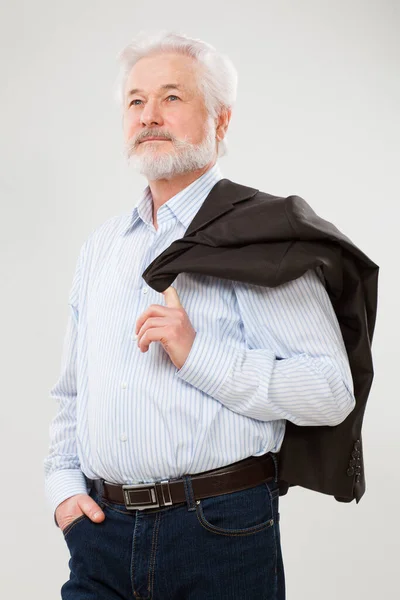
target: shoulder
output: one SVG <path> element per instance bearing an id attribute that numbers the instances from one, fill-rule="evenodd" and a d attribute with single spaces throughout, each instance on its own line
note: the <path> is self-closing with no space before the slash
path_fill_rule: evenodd
<path id="1" fill-rule="evenodd" d="M 79 271 L 89 273 L 96 265 L 100 264 L 110 250 L 111 252 L 117 241 L 122 235 L 123 231 L 128 225 L 131 215 L 126 214 L 112 216 L 90 230 L 80 247 L 78 259 Z"/>
<path id="2" fill-rule="evenodd" d="M 293 213 L 297 215 L 302 215 L 306 212 L 310 212 L 314 215 L 314 212 L 311 207 L 304 198 L 296 194 L 292 194 L 285 196 L 281 196 L 272 194 L 258 190 L 254 197 L 255 199 L 268 205 L 272 205 L 279 209 L 288 213 Z"/>
<path id="3" fill-rule="evenodd" d="M 318 219 L 318 217 L 310 205 L 304 198 L 296 194 L 284 195 L 280 195 L 274 194 L 257 189 L 243 186 L 238 186 L 238 190 L 248 190 L 248 197 L 246 202 L 237 204 L 237 210 L 242 211 L 242 205 L 245 210 L 251 207 L 263 214 L 285 217 L 289 222 L 313 220 Z"/>
<path id="4" fill-rule="evenodd" d="M 89 232 L 81 247 L 81 252 L 85 254 L 89 253 L 113 241 L 121 235 L 128 223 L 130 218 L 130 214 L 119 214 L 111 217 L 96 226 L 91 230 Z"/>
<path id="5" fill-rule="evenodd" d="M 106 238 L 120 235 L 128 222 L 129 216 L 128 214 L 116 215 L 109 218 L 105 221 L 94 227 L 89 233 L 86 239 L 85 244 L 89 245 L 98 243 Z"/>

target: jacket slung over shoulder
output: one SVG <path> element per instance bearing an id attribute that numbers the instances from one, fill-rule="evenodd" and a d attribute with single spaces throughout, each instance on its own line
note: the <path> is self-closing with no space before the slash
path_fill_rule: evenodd
<path id="1" fill-rule="evenodd" d="M 377 310 L 378 266 L 331 223 L 319 217 L 300 196 L 278 197 L 233 182 L 225 178 L 216 183 L 196 214 L 182 238 L 176 240 L 149 265 L 142 275 L 147 284 L 158 292 L 162 292 L 183 272 L 203 274 L 263 286 L 274 287 L 299 277 L 310 269 L 319 267 L 325 279 L 326 288 L 339 323 L 347 352 L 353 380 L 356 406 L 343 422 L 335 426 L 298 426 L 287 420 L 285 436 L 278 456 L 280 469 L 280 494 L 285 495 L 290 487 L 297 485 L 319 492 L 331 495 L 341 502 L 359 501 L 365 492 L 365 479 L 361 430 L 364 413 L 373 378 L 373 368 L 371 348 Z"/>

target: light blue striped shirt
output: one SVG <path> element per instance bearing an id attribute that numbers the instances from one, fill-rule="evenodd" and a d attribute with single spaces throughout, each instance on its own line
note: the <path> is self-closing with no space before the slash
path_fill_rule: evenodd
<path id="1" fill-rule="evenodd" d="M 217 162 L 212 168 L 161 206 L 157 213 L 158 230 L 153 225 L 151 192 L 147 185 L 137 205 L 127 214 L 113 217 L 95 229 L 81 247 L 69 297 L 70 313 L 64 343 L 60 375 L 49 395 L 59 403 L 58 411 L 50 426 L 50 449 L 44 463 L 47 498 L 54 510 L 65 498 L 90 490 L 90 479 L 100 478 L 117 483 L 144 483 L 196 473 L 230 464 L 250 456 L 279 451 L 284 437 L 286 420 L 302 426 L 335 425 L 343 421 L 355 406 L 353 384 L 347 356 L 338 322 L 324 285 L 322 273 L 310 270 L 301 277 L 275 288 L 265 287 L 212 277 L 180 273 L 173 284 L 196 332 L 196 336 L 187 360 L 178 371 L 159 342 L 150 343 L 148 352 L 142 353 L 134 340 L 136 320 L 150 304 L 165 304 L 163 295 L 148 287 L 141 275 L 147 266 L 176 239 L 181 238 L 210 191 L 222 175 Z"/>

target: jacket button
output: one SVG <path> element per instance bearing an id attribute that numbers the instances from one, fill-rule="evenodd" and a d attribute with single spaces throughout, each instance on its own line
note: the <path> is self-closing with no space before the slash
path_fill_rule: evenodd
<path id="1" fill-rule="evenodd" d="M 356 466 L 356 464 L 357 464 L 355 459 L 351 459 L 349 462 L 349 466 L 352 467 Z"/>
<path id="2" fill-rule="evenodd" d="M 354 474 L 354 469 L 355 468 L 351 467 L 347 469 L 347 475 L 349 476 L 353 476 Z"/>
<path id="3" fill-rule="evenodd" d="M 360 457 L 360 452 L 355 450 L 353 450 L 352 453 L 352 457 L 355 458 L 356 458 Z"/>

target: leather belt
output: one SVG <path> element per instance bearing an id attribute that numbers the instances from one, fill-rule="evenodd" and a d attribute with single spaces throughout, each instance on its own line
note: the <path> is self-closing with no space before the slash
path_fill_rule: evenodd
<path id="1" fill-rule="evenodd" d="M 196 474 L 190 475 L 195 500 L 216 496 L 246 489 L 258 485 L 263 482 L 274 479 L 276 472 L 273 454 L 269 452 L 261 456 L 256 457 L 252 456 L 226 466 Z M 139 510 L 152 509 L 186 502 L 185 483 L 183 478 L 160 481 L 159 482 L 138 484 L 116 484 L 97 479 L 92 481 L 95 487 L 105 500 L 113 503 L 124 504 L 128 510 Z"/>

